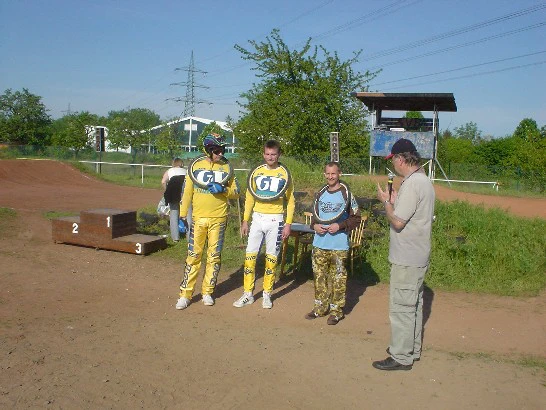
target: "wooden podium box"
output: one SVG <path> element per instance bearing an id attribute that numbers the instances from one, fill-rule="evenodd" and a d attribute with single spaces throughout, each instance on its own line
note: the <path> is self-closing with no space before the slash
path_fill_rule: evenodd
<path id="1" fill-rule="evenodd" d="M 80 216 L 66 217 L 57 218 L 52 220 L 52 237 L 55 242 L 71 244 L 143 255 L 168 247 L 165 238 L 151 235 L 136 234 L 136 212 L 114 209 L 93 209 L 80 212 Z"/>

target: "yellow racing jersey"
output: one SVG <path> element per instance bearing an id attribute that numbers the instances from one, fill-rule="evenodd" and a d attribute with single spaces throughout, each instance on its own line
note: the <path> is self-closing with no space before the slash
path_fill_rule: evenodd
<path id="1" fill-rule="evenodd" d="M 234 174 L 224 184 L 224 192 L 216 194 L 210 193 L 206 188 L 206 184 L 212 182 L 220 182 L 225 180 L 231 172 L 231 166 L 228 161 L 221 161 L 214 164 L 207 156 L 201 159 L 197 159 L 188 171 L 192 174 L 190 178 L 186 178 L 186 181 L 181 202 L 180 217 L 186 217 L 190 203 L 192 204 L 192 218 L 209 217 L 226 217 L 228 212 L 228 199 L 234 199 L 239 197 L 239 186 Z M 194 181 L 198 181 L 197 185 Z"/>
<path id="2" fill-rule="evenodd" d="M 249 185 L 252 184 L 251 188 L 260 194 L 257 198 L 266 198 L 270 196 L 276 199 L 267 200 L 255 198 L 247 187 L 245 198 L 245 203 L 243 220 L 248 221 L 253 211 L 266 214 L 283 214 L 286 200 L 286 213 L 285 222 L 289 224 L 292 223 L 295 206 L 294 191 L 293 183 L 286 169 L 282 166 L 270 170 L 267 166 L 261 166 L 254 169 L 249 178 Z M 288 186 L 284 192 L 284 195 L 276 197 L 285 187 L 286 183 Z"/>

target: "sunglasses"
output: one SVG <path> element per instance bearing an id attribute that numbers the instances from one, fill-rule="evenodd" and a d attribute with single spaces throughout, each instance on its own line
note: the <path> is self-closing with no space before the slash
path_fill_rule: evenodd
<path id="1" fill-rule="evenodd" d="M 218 148 L 220 149 L 216 149 L 212 150 L 212 153 L 216 155 L 220 155 L 224 154 L 224 149 L 222 148 Z"/>

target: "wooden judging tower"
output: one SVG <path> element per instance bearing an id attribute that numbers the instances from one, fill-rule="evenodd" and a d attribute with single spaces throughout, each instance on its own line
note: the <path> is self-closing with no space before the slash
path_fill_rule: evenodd
<path id="1" fill-rule="evenodd" d="M 80 212 L 80 216 L 63 217 L 52 220 L 52 238 L 57 243 L 64 243 L 143 255 L 168 247 L 165 238 L 151 235 L 136 234 L 136 211 L 129 211 L 114 209 L 93 209 Z"/>

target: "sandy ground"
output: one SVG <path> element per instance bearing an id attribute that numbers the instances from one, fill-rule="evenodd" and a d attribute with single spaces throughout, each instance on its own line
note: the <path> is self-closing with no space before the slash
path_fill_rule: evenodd
<path id="1" fill-rule="evenodd" d="M 327 326 L 324 318 L 306 322 L 302 317 L 312 308 L 313 282 L 290 275 L 276 285 L 273 310 L 261 309 L 261 301 L 240 310 L 231 305 L 240 294 L 243 282 L 241 272 L 221 272 L 214 307 L 205 307 L 196 293 L 192 305 L 185 311 L 174 310 L 182 266 L 154 255 L 141 256 L 52 243 L 50 222 L 42 216 L 45 211 L 78 211 L 95 208 L 115 208 L 133 210 L 156 203 L 162 191 L 117 186 L 94 180 L 57 161 L 0 161 L 0 207 L 13 207 L 19 215 L 0 236 L 0 408 L 36 408 L 69 409 L 92 408 L 331 409 L 394 408 L 457 409 L 466 408 L 509 409 L 546 409 L 546 373 L 543 368 L 513 363 L 523 357 L 546 358 L 546 293 L 532 299 L 427 291 L 424 354 L 410 372 L 381 372 L 373 369 L 370 362 L 384 358 L 389 336 L 388 289 L 384 284 L 367 288 L 359 281 L 350 280 L 345 319 L 336 326 Z M 520 215 L 545 217 L 545 200 L 524 200 L 461 194 L 464 200 L 491 206 L 502 206 Z M 453 199 L 461 195 L 443 188 L 436 191 L 440 199 Z"/>

